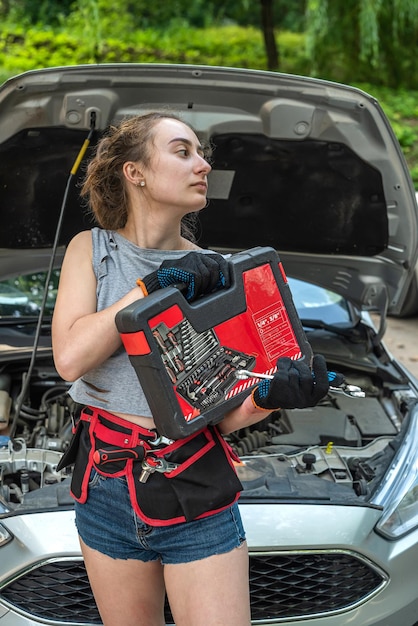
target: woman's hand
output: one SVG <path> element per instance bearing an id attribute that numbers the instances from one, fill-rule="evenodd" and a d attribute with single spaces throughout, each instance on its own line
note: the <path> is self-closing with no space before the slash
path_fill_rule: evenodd
<path id="1" fill-rule="evenodd" d="M 315 406 L 327 393 L 329 389 L 329 381 L 326 361 L 322 355 L 315 355 L 312 364 L 312 370 L 306 362 L 301 360 L 295 360 L 285 357 L 279 358 L 277 362 L 277 370 L 271 380 L 263 380 L 252 390 L 252 397 L 255 407 L 272 410 L 280 408 L 305 408 Z"/>
<path id="2" fill-rule="evenodd" d="M 144 285 L 147 293 L 147 295 L 159 289 L 173 285 L 184 284 L 188 287 L 185 295 L 186 299 L 190 302 L 197 299 L 200 295 L 208 294 L 220 288 L 228 288 L 230 285 L 229 266 L 227 260 L 222 256 L 218 254 L 209 254 L 193 251 L 179 259 L 164 261 L 158 269 L 137 282 L 140 286 Z"/>
<path id="3" fill-rule="evenodd" d="M 322 355 L 317 355 L 313 358 L 312 371 L 305 361 L 295 361 L 285 357 L 279 358 L 277 362 L 277 371 L 270 380 L 263 379 L 253 390 L 251 395 L 247 396 L 241 405 L 230 411 L 218 425 L 220 431 L 225 434 L 250 426 L 266 418 L 271 412 L 280 408 L 304 408 L 314 406 L 326 395 L 329 389 L 331 379 L 332 385 L 337 387 L 343 383 L 344 377 L 340 374 L 327 371 L 326 361 Z"/>

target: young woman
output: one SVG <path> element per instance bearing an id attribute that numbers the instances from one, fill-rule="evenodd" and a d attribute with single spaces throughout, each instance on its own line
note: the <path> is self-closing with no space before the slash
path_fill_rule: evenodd
<path id="1" fill-rule="evenodd" d="M 150 410 L 115 326 L 115 313 L 149 293 L 181 279 L 188 285 L 188 300 L 229 286 L 228 263 L 222 256 L 201 249 L 185 233 L 184 218 L 206 206 L 207 177 L 211 169 L 196 133 L 176 116 L 157 112 L 124 120 L 100 141 L 96 154 L 89 164 L 82 192 L 88 198 L 99 227 L 77 234 L 68 246 L 63 264 L 53 323 L 53 346 L 56 369 L 65 380 L 72 381 L 71 396 L 83 409 L 77 432 L 77 454 L 72 482 L 80 542 L 92 589 L 105 626 L 163 626 L 165 592 L 177 626 L 248 626 L 250 621 L 247 548 L 237 503 L 240 488 L 226 444 L 221 435 L 264 419 L 270 411 L 281 406 L 314 406 L 328 391 L 326 364 L 321 356 L 314 357 L 313 376 L 308 366 L 280 358 L 276 379 L 262 383 L 238 408 L 229 412 L 220 424 L 181 444 L 179 454 L 187 459 L 194 453 L 200 437 L 211 437 L 218 457 L 215 464 L 208 459 L 208 467 L 196 464 L 198 486 L 191 510 L 183 506 L 181 494 L 177 500 L 165 485 L 170 482 L 161 472 L 149 472 L 144 480 L 133 460 L 103 468 L 97 461 L 97 446 L 105 444 L 134 448 L 139 441 L 149 452 L 176 449 L 180 442 L 159 442 Z"/>

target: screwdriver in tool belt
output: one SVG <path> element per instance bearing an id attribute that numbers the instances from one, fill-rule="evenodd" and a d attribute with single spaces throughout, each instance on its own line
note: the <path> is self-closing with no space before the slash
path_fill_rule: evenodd
<path id="1" fill-rule="evenodd" d="M 107 463 L 121 461 L 131 459 L 139 461 L 143 460 L 145 456 L 145 448 L 140 445 L 132 448 L 124 448 L 106 449 L 100 448 L 95 451 L 93 456 L 93 460 L 96 465 L 102 465 Z"/>
<path id="2" fill-rule="evenodd" d="M 364 398 L 366 394 L 360 387 L 342 382 L 340 386 L 336 387 L 330 385 L 329 389 L 334 392 L 342 393 L 348 396 L 353 397 Z M 255 378 L 271 380 L 275 376 L 268 374 L 259 373 L 244 369 L 236 370 L 235 375 L 237 379 L 242 380 L 251 378 Z M 328 374 L 328 378 L 329 382 L 333 382 L 337 376 L 335 372 L 329 371 Z"/>

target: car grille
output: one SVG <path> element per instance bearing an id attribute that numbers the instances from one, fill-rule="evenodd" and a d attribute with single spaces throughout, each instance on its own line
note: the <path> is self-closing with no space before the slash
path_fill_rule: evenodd
<path id="1" fill-rule="evenodd" d="M 250 582 L 252 623 L 316 615 L 328 614 L 350 608 L 372 595 L 386 583 L 385 575 L 366 561 L 353 554 L 341 551 L 325 552 L 307 552 L 298 553 L 250 553 Z M 88 580 L 83 561 L 78 559 L 52 560 L 38 564 L 0 589 L 0 601 L 20 612 L 43 622 L 81 624 L 101 624 L 100 619 Z M 173 622 L 167 605 L 166 616 L 167 623 Z"/>

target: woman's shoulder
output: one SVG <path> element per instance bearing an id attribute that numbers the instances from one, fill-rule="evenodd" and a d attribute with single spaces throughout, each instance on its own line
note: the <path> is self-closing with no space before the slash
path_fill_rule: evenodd
<path id="1" fill-rule="evenodd" d="M 74 268 L 79 268 L 83 267 L 88 263 L 91 265 L 92 252 L 91 231 L 79 231 L 70 241 L 66 249 L 63 264 L 63 268 L 73 267 Z"/>
<path id="2" fill-rule="evenodd" d="M 185 237 L 182 237 L 182 245 L 180 249 L 187 251 L 202 251 L 202 248 L 199 246 L 194 242 L 190 240 Z"/>
<path id="3" fill-rule="evenodd" d="M 81 248 L 86 248 L 90 251 L 101 246 L 115 246 L 111 231 L 108 231 L 94 226 L 92 229 L 80 231 L 73 238 L 69 243 L 69 247 Z"/>
<path id="4" fill-rule="evenodd" d="M 214 251 L 209 249 L 203 248 L 196 243 L 185 238 L 183 238 L 183 250 L 187 251 L 194 251 L 202 253 L 210 254 L 214 254 Z"/>
<path id="5" fill-rule="evenodd" d="M 67 252 L 75 249 L 79 250 L 83 248 L 91 249 L 92 235 L 90 230 L 85 230 L 79 232 L 75 235 L 73 237 L 70 241 L 67 247 Z"/>

